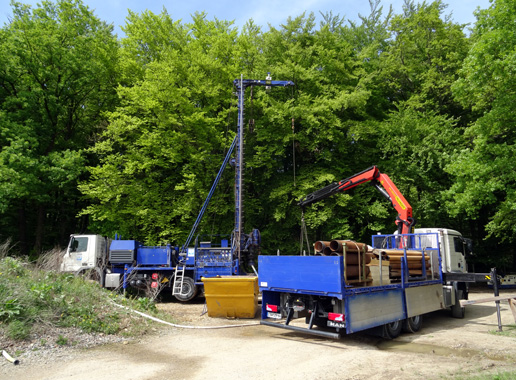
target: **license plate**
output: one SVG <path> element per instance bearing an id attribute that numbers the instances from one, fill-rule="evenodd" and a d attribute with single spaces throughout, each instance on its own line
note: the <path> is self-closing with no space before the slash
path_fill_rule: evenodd
<path id="1" fill-rule="evenodd" d="M 281 319 L 281 313 L 267 312 L 267 316 L 268 318 Z"/>
<path id="2" fill-rule="evenodd" d="M 327 326 L 329 327 L 338 328 L 346 328 L 345 323 L 341 322 L 336 322 L 328 320 L 327 322 Z"/>

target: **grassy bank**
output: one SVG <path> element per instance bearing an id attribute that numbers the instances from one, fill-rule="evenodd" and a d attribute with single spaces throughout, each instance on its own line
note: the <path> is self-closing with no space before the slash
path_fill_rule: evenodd
<path id="1" fill-rule="evenodd" d="M 114 306 L 113 302 L 124 305 L 130 308 L 145 312 L 163 319 L 167 319 L 167 315 L 160 315 L 153 302 L 147 298 L 140 298 L 130 299 L 101 288 L 98 284 L 70 274 L 59 273 L 55 271 L 42 269 L 37 265 L 28 263 L 23 260 L 11 257 L 2 257 L 0 261 L 0 327 L 9 338 L 17 340 L 27 339 L 34 329 L 46 326 L 67 327 L 75 327 L 90 333 L 137 335 L 142 334 L 151 328 L 151 322 L 131 314 L 126 310 Z"/>

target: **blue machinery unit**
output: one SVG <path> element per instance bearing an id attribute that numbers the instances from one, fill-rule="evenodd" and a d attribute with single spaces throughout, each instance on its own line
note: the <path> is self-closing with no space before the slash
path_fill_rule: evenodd
<path id="1" fill-rule="evenodd" d="M 122 285 L 124 289 L 129 286 L 139 288 L 150 286 L 155 287 L 165 278 L 170 282 L 178 262 L 179 247 L 169 246 L 147 247 L 134 240 L 113 240 L 110 247 L 109 256 L 112 271 L 123 276 Z M 231 258 L 231 250 L 227 239 L 220 239 L 220 243 L 216 244 L 212 242 L 196 242 L 195 247 L 189 248 L 185 260 L 185 264 L 188 277 L 192 278 L 196 284 L 202 283 L 200 278 L 207 277 L 224 276 L 238 274 L 238 268 Z"/>
<path id="2" fill-rule="evenodd" d="M 425 262 L 424 255 L 420 255 L 424 269 L 421 276 L 410 276 L 408 270 L 406 248 L 401 259 L 402 273 L 398 282 L 375 286 L 367 284 L 349 285 L 345 283 L 345 262 L 343 256 L 259 256 L 259 283 L 262 294 L 262 324 L 334 338 L 338 338 L 341 332 L 350 333 L 373 328 L 384 328 L 381 334 L 388 338 L 392 338 L 399 334 L 402 324 L 407 324 L 416 330 L 423 314 L 446 307 L 452 290 L 444 286 L 441 268 L 441 255 L 436 234 L 409 234 L 405 235 L 374 235 L 372 247 L 385 249 L 391 248 L 398 249 L 401 239 L 405 239 L 405 247 L 425 253 L 430 256 L 430 268 L 424 268 Z M 291 324 L 292 320 L 306 317 L 307 328 Z M 317 329 L 316 326 L 333 328 L 333 331 Z M 281 323 L 272 320 L 284 320 Z"/>

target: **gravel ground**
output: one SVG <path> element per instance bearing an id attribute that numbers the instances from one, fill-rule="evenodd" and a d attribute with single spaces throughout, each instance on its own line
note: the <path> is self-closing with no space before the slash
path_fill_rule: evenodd
<path id="1" fill-rule="evenodd" d="M 178 324 L 199 327 L 213 327 L 232 324 L 249 324 L 249 327 L 225 329 L 187 329 L 154 324 L 150 335 L 111 344 L 109 340 L 116 337 L 91 336 L 70 332 L 69 345 L 61 347 L 50 336 L 65 335 L 62 331 L 46 331 L 50 338 L 42 345 L 45 334 L 36 335 L 23 353 L 19 355 L 20 365 L 14 366 L 6 361 L 0 365 L 0 380 L 22 379 L 27 380 L 87 380 L 108 378 L 130 380 L 178 379 L 195 380 L 208 379 L 270 379 L 272 372 L 277 378 L 340 380 L 442 380 L 461 375 L 465 378 L 480 374 L 514 373 L 516 369 L 516 342 L 514 318 L 506 302 L 501 303 L 501 316 L 504 329 L 504 334 L 494 334 L 497 327 L 496 306 L 492 303 L 468 306 L 465 319 L 454 319 L 446 309 L 425 316 L 422 330 L 415 334 L 404 334 L 391 342 L 359 333 L 334 340 L 258 325 L 259 317 L 244 320 L 209 317 L 203 313 L 204 302 L 201 298 L 193 303 L 164 302 L 157 306 L 170 315 Z M 471 300 L 489 297 L 491 292 L 471 293 Z M 137 318 L 133 323 L 142 323 Z"/>
<path id="2" fill-rule="evenodd" d="M 0 331 L 0 340 L 1 344 L 0 349 L 5 350 L 8 354 L 17 359 L 22 363 L 26 362 L 35 363 L 47 363 L 52 361 L 70 358 L 80 350 L 110 343 L 124 343 L 130 339 L 115 335 L 85 333 L 77 328 L 61 328 L 50 326 L 46 326 L 32 332 L 28 339 L 20 341 L 14 340 L 7 337 L 4 331 Z M 14 365 L 2 357 L 0 359 L 0 368 Z"/>
<path id="3" fill-rule="evenodd" d="M 86 349 L 107 344 L 118 343 L 126 344 L 138 342 L 140 338 L 133 338 L 113 335 L 86 333 L 77 328 L 62 328 L 48 325 L 33 330 L 28 338 L 24 340 L 14 340 L 8 337 L 0 327 L 0 351 L 4 350 L 12 357 L 19 360 L 21 364 L 27 363 L 36 364 L 44 364 L 59 360 L 71 359 Z M 204 307 L 205 299 L 200 297 L 188 303 L 182 303 L 168 297 L 165 302 L 156 304 L 157 308 L 170 315 L 171 319 L 185 326 L 212 326 L 238 324 L 247 324 L 251 321 L 233 319 L 209 318 Z M 156 323 L 150 330 L 150 336 L 160 336 L 168 330 L 169 326 Z M 13 364 L 0 356 L 0 373 Z M 137 322 L 139 318 L 136 314 L 132 314 L 133 323 Z"/>

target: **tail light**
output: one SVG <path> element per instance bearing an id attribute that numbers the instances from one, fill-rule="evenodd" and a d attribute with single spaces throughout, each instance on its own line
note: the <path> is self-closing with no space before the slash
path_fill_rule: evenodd
<path id="1" fill-rule="evenodd" d="M 344 314 L 332 313 L 328 313 L 328 319 L 332 321 L 339 322 L 344 322 L 345 320 L 345 316 Z"/>
<path id="2" fill-rule="evenodd" d="M 152 279 L 153 280 L 157 280 L 158 278 L 158 273 L 153 273 L 151 277 Z"/>
<path id="3" fill-rule="evenodd" d="M 266 304 L 266 311 L 275 312 L 277 313 L 278 311 L 278 307 L 279 306 L 275 305 Z"/>

